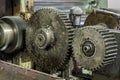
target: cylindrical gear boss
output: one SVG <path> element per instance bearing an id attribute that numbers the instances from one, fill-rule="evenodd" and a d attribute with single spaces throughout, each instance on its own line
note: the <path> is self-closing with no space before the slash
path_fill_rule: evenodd
<path id="1" fill-rule="evenodd" d="M 0 20 L 0 51 L 4 53 L 11 53 L 17 50 L 20 50 L 23 46 L 23 42 L 24 42 L 23 38 L 23 34 L 25 31 L 26 24 L 24 20 L 21 18 L 17 16 L 4 16 L 6 17 L 2 17 Z"/>

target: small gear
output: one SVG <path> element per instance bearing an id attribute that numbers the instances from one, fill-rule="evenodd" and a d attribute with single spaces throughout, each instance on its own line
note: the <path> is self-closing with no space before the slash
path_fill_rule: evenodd
<path id="1" fill-rule="evenodd" d="M 30 19 L 29 23 L 28 21 L 29 26 L 26 32 L 26 42 L 27 50 L 28 50 L 30 55 L 32 59 L 35 63 L 40 69 L 42 71 L 50 73 L 55 71 L 62 70 L 63 70 L 68 62 L 71 55 L 71 48 L 74 32 L 74 30 L 70 21 L 67 17 L 68 16 L 61 11 L 54 8 L 43 8 L 34 13 Z"/>
<path id="2" fill-rule="evenodd" d="M 116 39 L 113 33 L 108 30 L 109 29 L 103 28 L 104 29 L 97 27 L 96 28 L 92 26 L 88 26 L 78 30 L 75 36 L 73 43 L 73 47 L 74 57 L 78 64 L 80 64 L 81 67 L 94 71 L 100 69 L 100 68 L 112 63 L 116 57 L 118 49 L 117 46 L 118 46 L 117 43 Z"/>

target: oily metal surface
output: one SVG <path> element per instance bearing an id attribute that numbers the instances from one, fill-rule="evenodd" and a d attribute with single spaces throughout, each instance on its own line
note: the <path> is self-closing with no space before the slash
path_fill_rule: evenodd
<path id="1" fill-rule="evenodd" d="M 107 30 L 103 29 L 93 28 L 89 26 L 84 28 L 78 30 L 78 31 L 75 36 L 73 43 L 73 50 L 75 59 L 80 66 L 87 69 L 94 70 L 92 71 L 99 69 L 104 66 L 109 64 L 116 58 L 117 50 L 117 43 L 114 37 L 114 34 L 111 33 Z M 88 41 L 92 42 L 94 44 L 95 48 L 94 54 L 91 56 L 87 56 L 83 53 L 82 46 L 85 42 L 89 42 Z"/>
<path id="2" fill-rule="evenodd" d="M 35 63 L 38 67 L 39 65 L 40 70 L 46 72 L 50 72 L 63 69 L 68 61 L 70 57 L 71 53 L 70 51 L 73 35 L 74 30 L 72 26 L 71 25 L 70 21 L 64 13 L 63 13 L 59 10 L 52 8 L 43 8 L 34 13 L 29 22 L 28 21 L 29 27 L 26 32 L 27 34 L 26 40 L 26 44 L 28 49 L 27 49 L 29 52 L 32 59 Z M 36 43 L 35 40 L 36 35 L 35 35 L 38 29 L 43 28 L 48 25 L 49 26 L 51 26 L 51 28 L 54 33 L 54 35 L 55 39 L 53 44 L 49 45 L 50 46 L 44 49 L 40 49 L 35 43 Z"/>

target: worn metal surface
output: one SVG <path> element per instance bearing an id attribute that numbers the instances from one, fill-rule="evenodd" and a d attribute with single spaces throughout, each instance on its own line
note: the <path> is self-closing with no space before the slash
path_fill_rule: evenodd
<path id="1" fill-rule="evenodd" d="M 28 20 L 31 16 L 31 14 L 34 10 L 33 11 L 34 7 L 33 9 L 34 5 L 34 1 L 32 0 L 13 0 L 13 15 L 18 15 L 25 19 L 26 20 Z"/>
<path id="2" fill-rule="evenodd" d="M 113 62 L 116 57 L 118 49 L 117 48 L 117 42 L 115 38 L 113 33 L 109 32 L 109 30 L 101 29 L 100 30 L 100 26 L 101 26 L 103 25 L 96 25 L 96 28 L 86 27 L 81 29 L 76 33 L 75 38 L 73 44 L 73 50 L 75 59 L 78 63 L 79 64 L 84 68 L 89 69 L 95 71 L 93 70 L 97 70 L 109 64 L 111 64 L 111 62 Z M 92 27 L 94 27 L 93 25 Z"/>
<path id="3" fill-rule="evenodd" d="M 26 36 L 26 45 L 31 57 L 36 64 L 38 67 L 39 65 L 40 70 L 46 72 L 51 73 L 59 70 L 63 70 L 68 62 L 71 55 L 71 45 L 74 33 L 74 30 L 70 21 L 67 17 L 65 13 L 60 10 L 58 10 L 55 8 L 51 8 L 47 7 L 49 8 L 43 8 L 38 11 L 35 13 L 33 15 L 30 19 L 29 23 L 28 23 L 30 27 L 27 29 Z M 48 37 L 44 38 L 46 36 L 42 34 L 45 33 L 42 31 L 43 33 L 39 32 L 39 30 L 43 28 L 47 29 L 51 32 L 52 30 L 52 36 L 53 34 L 55 39 L 50 40 L 50 42 L 49 46 L 47 42 L 47 46 L 44 48 L 41 47 L 41 43 L 46 43 L 44 40 L 48 42 L 47 38 Z M 43 37 L 42 38 L 38 38 L 41 37 L 38 35 L 43 35 Z M 51 37 L 51 35 L 46 35 L 49 37 Z M 44 44 L 43 45 L 44 47 Z"/>
<path id="4" fill-rule="evenodd" d="M 14 3 L 13 7 L 14 9 L 14 15 L 17 15 L 21 13 L 30 12 L 30 13 L 33 12 L 33 7 L 34 3 L 33 5 L 34 1 L 32 0 L 16 0 L 18 1 L 14 0 L 13 4 Z"/>
<path id="5" fill-rule="evenodd" d="M 58 77 L 55 77 L 51 75 L 40 72 L 34 70 L 22 68 L 13 64 L 5 62 L 0 60 L 0 80 L 65 80 Z"/>

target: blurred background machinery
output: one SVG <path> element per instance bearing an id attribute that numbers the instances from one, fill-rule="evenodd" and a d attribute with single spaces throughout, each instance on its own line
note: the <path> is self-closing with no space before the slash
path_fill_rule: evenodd
<path id="1" fill-rule="evenodd" d="M 23 16 L 23 18 L 27 19 L 31 16 L 30 15 L 34 10 L 34 1 L 32 0 L 16 0 L 18 1 L 14 0 L 8 0 L 10 1 L 5 0 L 1 0 L 0 3 L 0 10 L 1 12 L 0 17 L 4 16 L 8 16 L 15 15 Z"/>

